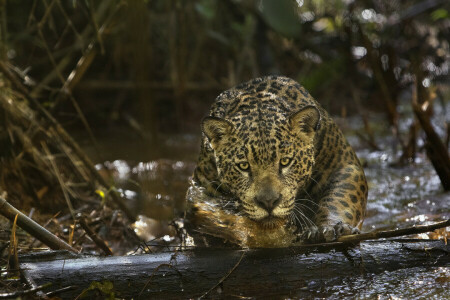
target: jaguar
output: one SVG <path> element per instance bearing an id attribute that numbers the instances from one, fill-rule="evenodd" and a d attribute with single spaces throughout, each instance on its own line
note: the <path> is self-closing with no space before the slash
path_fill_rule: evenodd
<path id="1" fill-rule="evenodd" d="M 221 93 L 212 105 L 209 116 L 205 117 L 201 122 L 202 136 L 200 153 L 187 195 L 189 216 L 199 231 L 245 246 L 287 246 L 298 241 L 305 243 L 330 242 L 341 236 L 358 233 L 363 223 L 368 193 L 368 188 L 363 168 L 354 151 L 336 124 L 320 104 L 297 81 L 281 76 L 266 76 L 246 82 Z"/>

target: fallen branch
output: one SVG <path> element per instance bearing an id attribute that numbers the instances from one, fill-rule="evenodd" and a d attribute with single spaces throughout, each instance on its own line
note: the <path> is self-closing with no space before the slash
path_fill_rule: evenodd
<path id="1" fill-rule="evenodd" d="M 450 225 L 450 219 L 430 225 L 419 225 L 402 229 L 383 231 L 376 231 L 365 233 L 352 235 L 342 236 L 338 238 L 337 242 L 346 243 L 356 243 L 361 241 L 378 239 L 383 238 L 387 238 L 398 237 L 407 235 L 423 233 L 433 231 L 437 229 L 446 227 Z"/>
<path id="2" fill-rule="evenodd" d="M 25 215 L 10 204 L 4 198 L 0 197 L 0 213 L 11 221 L 13 222 L 17 214 L 17 222 L 18 226 L 43 243 L 49 247 L 54 250 L 67 250 L 71 252 L 78 253 L 78 251 L 62 240 L 40 225 Z"/>
<path id="3" fill-rule="evenodd" d="M 225 275 L 211 288 L 201 296 L 198 298 L 201 299 L 205 297 L 215 289 L 227 279 L 239 265 L 244 257 L 245 256 L 245 252 L 242 252 L 242 254 L 239 260 L 238 261 L 229 272 Z"/>

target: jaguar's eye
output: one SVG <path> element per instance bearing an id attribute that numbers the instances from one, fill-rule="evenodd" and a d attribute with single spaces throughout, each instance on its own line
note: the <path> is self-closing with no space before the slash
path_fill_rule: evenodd
<path id="1" fill-rule="evenodd" d="M 240 170 L 241 169 L 243 171 L 249 171 L 249 169 L 250 167 L 248 162 L 241 162 L 237 164 Z"/>
<path id="2" fill-rule="evenodd" d="M 292 159 L 288 157 L 284 157 L 280 159 L 280 164 L 282 167 L 286 167 L 291 163 Z"/>

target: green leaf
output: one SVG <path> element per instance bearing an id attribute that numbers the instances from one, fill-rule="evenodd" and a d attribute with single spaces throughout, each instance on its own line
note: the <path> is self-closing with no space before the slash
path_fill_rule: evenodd
<path id="1" fill-rule="evenodd" d="M 102 296 L 105 296 L 104 299 L 114 300 L 115 298 L 114 288 L 113 283 L 109 281 L 105 281 L 101 282 L 93 281 L 87 289 L 84 289 L 82 293 L 80 294 L 79 298 L 82 299 L 88 298 L 89 294 L 89 291 L 98 290 L 102 293 Z"/>
<path id="2" fill-rule="evenodd" d="M 449 14 L 447 10 L 442 8 L 435 10 L 430 14 L 433 21 L 436 21 L 440 19 L 444 19 L 449 18 Z"/>

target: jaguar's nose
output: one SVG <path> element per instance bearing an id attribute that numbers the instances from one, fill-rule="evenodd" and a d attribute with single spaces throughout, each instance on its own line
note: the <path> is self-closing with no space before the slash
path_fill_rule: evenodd
<path id="1" fill-rule="evenodd" d="M 254 199 L 255 203 L 260 207 L 264 209 L 268 212 L 271 213 L 277 206 L 280 203 L 281 199 L 281 195 L 277 195 L 273 193 L 264 193 L 266 194 L 259 195 Z"/>

